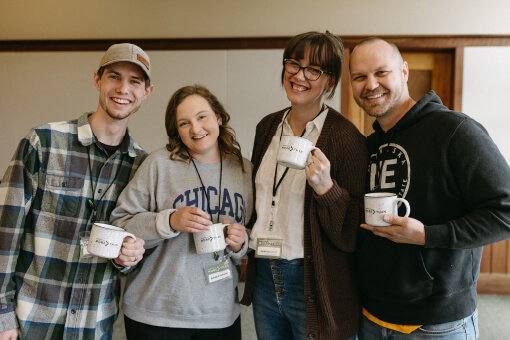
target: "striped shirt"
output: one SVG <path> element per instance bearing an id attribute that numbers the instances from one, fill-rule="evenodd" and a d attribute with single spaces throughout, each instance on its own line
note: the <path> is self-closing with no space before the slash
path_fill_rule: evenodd
<path id="1" fill-rule="evenodd" d="M 21 141 L 0 185 L 0 332 L 19 327 L 21 339 L 111 339 L 114 322 L 118 314 L 118 303 L 120 288 L 118 273 L 111 261 L 93 256 L 81 256 L 80 240 L 90 232 L 93 216 L 97 222 L 108 223 L 110 213 L 114 209 L 118 196 L 147 154 L 138 146 L 127 132 L 118 150 L 110 156 L 98 145 L 88 121 L 89 113 L 85 113 L 76 120 L 45 124 L 33 129 Z"/>

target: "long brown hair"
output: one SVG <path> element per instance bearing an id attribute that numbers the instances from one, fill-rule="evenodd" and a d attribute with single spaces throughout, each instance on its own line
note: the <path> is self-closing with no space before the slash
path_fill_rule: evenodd
<path id="1" fill-rule="evenodd" d="M 206 87 L 199 85 L 193 85 L 180 88 L 173 94 L 167 106 L 165 118 L 165 123 L 167 134 L 169 141 L 166 147 L 170 154 L 170 159 L 190 163 L 191 159 L 186 146 L 179 137 L 176 121 L 177 107 L 188 97 L 192 95 L 199 95 L 207 101 L 214 113 L 221 117 L 221 124 L 219 127 L 219 132 L 218 143 L 222 160 L 223 159 L 230 156 L 234 156 L 239 160 L 243 173 L 244 171 L 244 164 L 240 146 L 235 137 L 235 132 L 229 125 L 230 116 L 217 98 Z"/>
<path id="2" fill-rule="evenodd" d="M 294 59 L 296 60 L 303 59 L 308 48 L 310 48 L 310 63 L 318 66 L 327 71 L 328 75 L 334 79 L 334 84 L 327 99 L 331 99 L 334 95 L 335 90 L 341 77 L 343 60 L 344 47 L 342 41 L 339 37 L 332 34 L 327 30 L 326 33 L 314 32 L 309 32 L 300 34 L 292 38 L 288 43 L 284 51 L 283 60 L 288 59 Z M 283 66 L 281 77 L 282 85 L 284 79 L 285 69 Z"/>

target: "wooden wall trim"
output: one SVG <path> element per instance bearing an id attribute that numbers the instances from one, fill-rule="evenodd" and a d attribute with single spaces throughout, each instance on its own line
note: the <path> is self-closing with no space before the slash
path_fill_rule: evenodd
<path id="1" fill-rule="evenodd" d="M 452 95 L 453 101 L 453 105 L 452 109 L 455 111 L 462 112 L 462 105 L 463 83 L 463 75 L 464 53 L 464 47 L 456 47 L 454 53 L 453 78 L 454 76 L 453 82 Z"/>
<path id="2" fill-rule="evenodd" d="M 356 117 L 352 117 L 351 112 L 352 112 L 351 107 L 351 101 L 345 99 L 350 99 L 352 91 L 351 89 L 349 73 L 349 69 L 350 49 L 346 48 L 344 51 L 344 56 L 342 68 L 342 75 L 340 79 L 340 91 L 341 103 L 340 112 L 348 118 L 352 123 L 354 118 Z M 358 124 L 354 123 L 356 126 L 360 126 Z"/>
<path id="3" fill-rule="evenodd" d="M 469 36 L 461 35 L 455 36 L 379 36 L 396 44 L 400 49 L 408 52 L 428 50 L 448 50 L 457 48 L 471 46 L 510 46 L 510 35 L 489 35 Z M 345 47 L 352 48 L 361 40 L 366 37 L 342 37 Z"/>
<path id="4" fill-rule="evenodd" d="M 0 41 L 0 52 L 35 51 L 101 51 L 105 50 L 114 43 L 129 42 L 136 44 L 147 50 L 199 50 L 222 49 L 263 49 L 284 48 L 291 37 L 251 37 L 229 38 L 190 38 L 168 39 L 123 39 L 79 40 L 6 40 Z M 393 42 L 400 48 L 407 51 L 437 50 L 452 49 L 469 46 L 510 46 L 510 35 L 446 36 L 380 36 Z M 342 36 L 345 47 L 350 48 L 368 36 Z"/>
<path id="5" fill-rule="evenodd" d="M 103 51 L 113 44 L 127 42 L 135 44 L 146 50 L 200 50 L 223 49 L 261 49 L 284 48 L 290 37 L 280 37 L 268 38 L 261 37 L 257 38 L 201 38 L 179 39 L 126 39 L 104 40 L 58 40 L 24 41 L 0 41 L 0 52 L 15 51 Z"/>

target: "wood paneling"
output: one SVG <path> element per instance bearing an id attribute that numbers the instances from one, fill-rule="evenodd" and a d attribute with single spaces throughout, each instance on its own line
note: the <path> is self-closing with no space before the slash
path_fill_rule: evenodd
<path id="1" fill-rule="evenodd" d="M 483 252 L 480 267 L 480 271 L 486 273 L 490 273 L 491 271 L 491 262 L 492 248 L 489 246 L 487 246 L 483 248 Z"/>
<path id="2" fill-rule="evenodd" d="M 506 268 L 505 272 L 506 274 L 510 274 L 510 240 L 503 241 L 507 243 L 506 259 Z"/>
<path id="3" fill-rule="evenodd" d="M 453 103 L 452 84 L 455 80 L 453 70 L 454 55 L 454 51 L 450 52 L 440 52 L 434 53 L 434 66 L 432 70 L 432 76 L 431 87 L 438 95 L 441 99 L 444 105 L 450 109 L 453 109 Z"/>
<path id="4" fill-rule="evenodd" d="M 408 83 L 409 93 L 411 97 L 416 100 L 423 97 L 427 93 L 428 93 L 432 87 L 433 70 L 410 70 Z"/>
<path id="5" fill-rule="evenodd" d="M 492 248 L 491 265 L 491 273 L 499 273 L 506 274 L 507 265 L 506 261 L 508 256 L 507 253 L 507 247 L 508 241 L 502 241 L 489 246 Z"/>
<path id="6" fill-rule="evenodd" d="M 477 290 L 479 294 L 509 295 L 510 295 L 510 274 L 496 274 L 480 273 L 480 275 L 477 286 Z"/>
<path id="7" fill-rule="evenodd" d="M 481 265 L 481 272 L 487 274 L 510 274 L 510 240 L 505 240 L 500 242 L 484 247 Z"/>

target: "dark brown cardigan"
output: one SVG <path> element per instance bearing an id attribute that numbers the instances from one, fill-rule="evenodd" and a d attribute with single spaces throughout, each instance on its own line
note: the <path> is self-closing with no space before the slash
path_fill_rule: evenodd
<path id="1" fill-rule="evenodd" d="M 317 196 L 307 182 L 305 190 L 304 211 L 304 276 L 307 325 L 307 337 L 313 339 L 339 340 L 349 338 L 357 332 L 360 315 L 360 308 L 354 270 L 354 253 L 357 237 L 357 231 L 363 219 L 363 201 L 365 176 L 367 169 L 367 152 L 365 138 L 350 121 L 336 111 L 330 108 L 316 146 L 324 153 L 331 163 L 331 176 L 334 182 L 333 188 L 324 196 Z M 252 158 L 254 166 L 253 181 L 264 155 L 281 120 L 286 109 L 264 117 L 257 126 Z M 249 256 L 245 289 L 241 303 L 245 305 L 251 304 L 256 274 L 256 263 L 251 250 Z M 252 216 L 252 222 L 256 221 L 256 211 Z"/>

